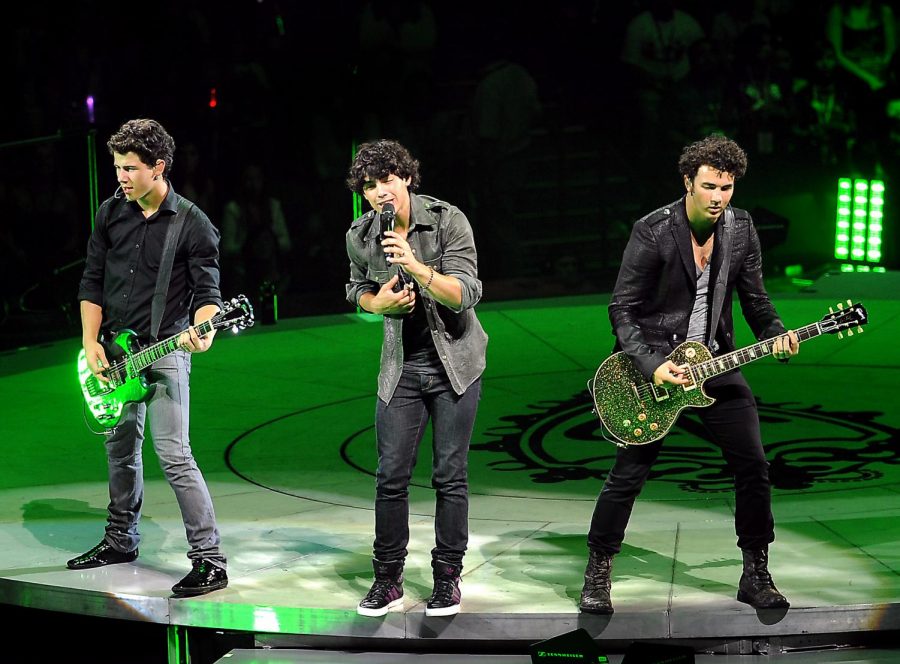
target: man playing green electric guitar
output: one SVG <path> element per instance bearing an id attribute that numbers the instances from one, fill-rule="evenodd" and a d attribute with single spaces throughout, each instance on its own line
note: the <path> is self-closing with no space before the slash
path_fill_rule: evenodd
<path id="1" fill-rule="evenodd" d="M 143 497 L 142 447 L 146 420 L 164 473 L 178 500 L 189 544 L 193 570 L 172 588 L 176 596 L 196 595 L 227 587 L 226 559 L 220 548 L 220 537 L 208 488 L 192 454 L 189 437 L 189 378 L 192 354 L 209 350 L 216 332 L 206 324 L 223 308 L 219 287 L 218 232 L 202 211 L 175 193 L 169 181 L 175 146 L 172 138 L 157 121 L 142 119 L 126 122 L 108 141 L 119 186 L 116 193 L 99 207 L 90 239 L 79 294 L 83 332 L 84 368 L 94 375 L 91 391 L 99 393 L 110 382 L 122 384 L 123 369 L 98 340 L 129 329 L 145 347 L 175 334 L 175 349 L 149 364 L 143 380 L 152 390 L 147 399 L 126 403 L 106 439 L 110 499 L 105 536 L 100 543 L 66 564 L 76 570 L 134 561 L 138 557 L 139 527 Z M 126 402 L 143 395 L 125 394 Z M 144 388 L 138 381 L 133 388 L 138 391 Z"/>

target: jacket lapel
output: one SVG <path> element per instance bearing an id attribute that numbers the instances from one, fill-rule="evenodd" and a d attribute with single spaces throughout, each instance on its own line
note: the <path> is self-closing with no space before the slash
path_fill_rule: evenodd
<path id="1" fill-rule="evenodd" d="M 691 233 L 687 218 L 683 199 L 679 204 L 673 207 L 677 212 L 675 219 L 671 227 L 674 240 L 676 245 L 684 267 L 688 276 L 688 283 L 693 285 L 693 292 L 696 293 L 696 270 L 691 240 Z"/>

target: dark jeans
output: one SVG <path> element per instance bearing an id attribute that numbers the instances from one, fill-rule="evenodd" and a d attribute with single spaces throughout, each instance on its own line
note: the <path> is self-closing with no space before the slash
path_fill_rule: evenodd
<path id="1" fill-rule="evenodd" d="M 436 492 L 435 531 L 435 546 L 432 552 L 433 558 L 456 564 L 461 564 L 468 542 L 468 504 L 467 457 L 481 390 L 481 379 L 476 380 L 463 395 L 456 395 L 446 374 L 415 374 L 404 371 L 390 402 L 377 401 L 376 418 L 377 449 L 379 458 L 376 481 L 374 557 L 383 561 L 404 560 L 407 555 L 409 528 L 408 488 L 417 457 L 419 445 L 430 416 L 433 430 L 433 452 L 432 485 Z"/>
<path id="2" fill-rule="evenodd" d="M 762 444 L 755 400 L 745 379 L 738 371 L 708 380 L 704 385 L 707 394 L 717 400 L 711 407 L 694 409 L 711 434 L 714 442 L 721 448 L 724 458 L 735 479 L 735 528 L 738 538 L 737 545 L 743 549 L 756 549 L 764 547 L 774 540 L 774 522 L 771 510 L 771 494 L 767 462 Z M 644 484 L 665 439 L 651 444 L 619 448 L 616 459 L 597 500 L 588 537 L 588 548 L 606 555 L 619 553 L 634 502 Z"/>

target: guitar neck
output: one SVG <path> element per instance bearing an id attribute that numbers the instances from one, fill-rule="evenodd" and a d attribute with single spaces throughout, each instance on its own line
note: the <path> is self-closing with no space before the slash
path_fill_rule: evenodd
<path id="1" fill-rule="evenodd" d="M 756 360 L 773 355 L 775 338 L 762 341 L 750 346 L 745 347 L 694 365 L 691 369 L 699 381 L 707 379 L 737 368 Z M 816 322 L 795 331 L 799 342 L 803 342 L 822 334 L 821 322 Z"/>
<path id="2" fill-rule="evenodd" d="M 179 348 L 178 340 L 180 335 L 187 330 L 181 332 L 148 347 L 130 356 L 132 365 L 135 372 L 139 372 L 145 369 L 158 360 L 172 353 Z M 198 335 L 202 337 L 209 333 L 214 327 L 214 318 L 199 324 L 194 327 Z"/>

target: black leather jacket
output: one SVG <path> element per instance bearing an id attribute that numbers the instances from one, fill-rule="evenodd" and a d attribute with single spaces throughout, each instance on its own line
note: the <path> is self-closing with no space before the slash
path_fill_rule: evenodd
<path id="1" fill-rule="evenodd" d="M 689 321 L 696 292 L 696 276 L 690 228 L 683 199 L 674 202 L 647 215 L 634 224 L 608 310 L 616 340 L 615 350 L 622 350 L 629 355 L 642 374 L 649 379 L 675 347 L 686 340 Z M 706 344 L 717 343 L 719 353 L 734 350 L 732 308 L 732 292 L 737 289 L 743 314 L 758 340 L 774 337 L 786 331 L 764 287 L 759 239 L 749 214 L 744 210 L 728 207 L 717 223 L 710 269 L 709 310 Z"/>

